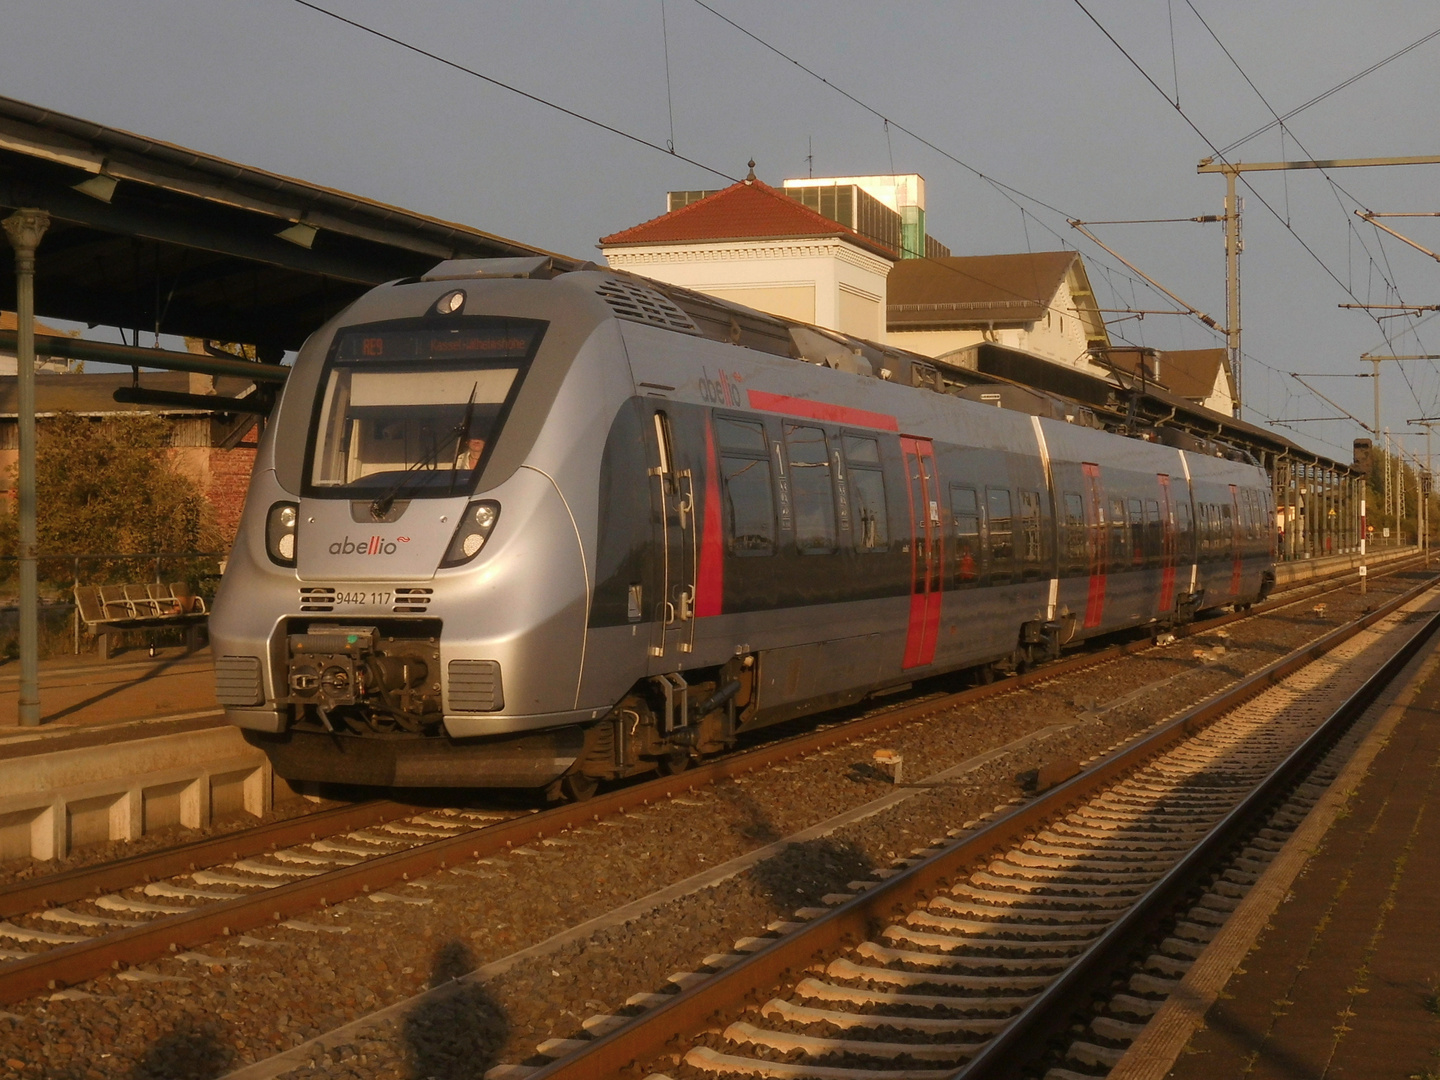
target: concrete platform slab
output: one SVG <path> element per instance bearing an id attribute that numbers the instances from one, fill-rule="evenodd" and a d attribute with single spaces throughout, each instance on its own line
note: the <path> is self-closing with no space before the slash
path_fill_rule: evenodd
<path id="1" fill-rule="evenodd" d="M 1440 919 L 1436 916 L 1440 877 L 1440 653 L 1433 648 L 1412 667 L 1411 679 L 1384 711 L 1346 768 L 1113 1072 L 1110 1080 L 1230 1080 L 1333 1080 L 1440 1076 Z"/>

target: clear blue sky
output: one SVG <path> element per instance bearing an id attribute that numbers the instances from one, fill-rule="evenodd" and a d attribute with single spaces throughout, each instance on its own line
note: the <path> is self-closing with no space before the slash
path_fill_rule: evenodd
<path id="1" fill-rule="evenodd" d="M 46 0 L 45 4 L 7 2 L 0 37 L 0 94 L 453 220 L 569 254 L 594 258 L 596 238 L 661 213 L 666 189 L 722 186 L 753 157 L 762 180 L 804 175 L 811 146 L 815 175 L 920 172 L 928 182 L 930 231 L 959 254 L 1055 249 L 1067 242 L 1084 252 L 1103 307 L 1168 305 L 1067 226 L 1064 219 L 1186 218 L 1220 211 L 1223 180 L 1195 174 L 1198 159 L 1244 136 L 1281 115 L 1440 27 L 1440 7 L 1400 0 L 1239 3 L 1234 0 L 1084 0 L 1085 6 L 1161 89 L 1157 91 L 1073 0 L 1008 0 L 1004 3 L 708 0 L 715 9 L 945 153 L 921 144 L 688 0 L 620 0 L 604 3 L 323 0 L 329 9 L 663 147 L 668 142 L 712 172 L 583 123 L 286 0 L 129 0 Z M 1357 219 L 1351 211 L 1440 211 L 1440 166 L 1259 175 L 1246 199 L 1243 267 L 1247 416 L 1258 421 L 1320 416 L 1334 411 L 1282 372 L 1350 375 L 1370 369 L 1356 358 L 1392 338 L 1396 353 L 1440 352 L 1440 319 L 1375 319 L 1338 303 L 1440 303 L 1440 265 Z M 1440 36 L 1232 152 L 1241 161 L 1439 153 Z M 1100 236 L 1179 295 L 1223 321 L 1223 237 L 1219 224 L 1100 226 Z M 1440 366 L 1427 361 L 1385 364 L 1384 424 L 1440 413 Z M 1162 348 L 1208 347 L 1218 339 L 1190 318 L 1157 316 L 1115 324 L 1115 337 Z M 1340 421 L 1296 424 L 1288 433 L 1323 453 L 1345 457 L 1359 427 Z M 1330 376 L 1310 381 L 1361 418 L 1371 416 L 1370 380 Z M 1440 251 L 1440 218 L 1388 222 L 1426 247 Z M 1007 196 L 951 158 L 1022 193 Z"/>

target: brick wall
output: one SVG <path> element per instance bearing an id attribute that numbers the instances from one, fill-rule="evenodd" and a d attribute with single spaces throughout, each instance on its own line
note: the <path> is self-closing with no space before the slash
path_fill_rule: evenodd
<path id="1" fill-rule="evenodd" d="M 222 549 L 228 549 L 233 542 L 238 526 L 256 455 L 256 446 L 243 444 L 232 450 L 214 448 L 209 451 L 209 483 L 205 493 L 212 510 L 222 543 Z"/>

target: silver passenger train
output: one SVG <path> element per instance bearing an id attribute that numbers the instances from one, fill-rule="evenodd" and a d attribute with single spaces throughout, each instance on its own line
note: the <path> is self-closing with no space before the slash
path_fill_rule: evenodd
<path id="1" fill-rule="evenodd" d="M 561 272 L 542 259 L 456 261 L 370 291 L 307 340 L 261 443 L 244 515 L 211 621 L 219 701 L 286 779 L 384 786 L 523 787 L 583 798 L 603 779 L 678 768 L 756 728 L 948 670 L 991 664 L 1009 670 L 1101 633 L 1188 620 L 1198 609 L 1255 602 L 1274 584 L 1274 514 L 1267 475 L 1243 453 L 1197 444 L 1191 449 L 1098 429 L 1083 410 L 1008 386 L 1032 405 L 999 409 L 943 384 L 935 362 L 597 267 Z"/>

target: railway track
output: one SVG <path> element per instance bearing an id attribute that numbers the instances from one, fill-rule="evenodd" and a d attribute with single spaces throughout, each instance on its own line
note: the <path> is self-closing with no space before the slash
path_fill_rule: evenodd
<path id="1" fill-rule="evenodd" d="M 105 972 L 197 946 L 215 938 L 278 922 L 463 861 L 500 853 L 593 820 L 722 779 L 867 736 L 963 702 L 1004 693 L 1149 647 L 1146 640 L 1066 660 L 995 684 L 919 702 L 728 757 L 683 775 L 628 787 L 580 805 L 509 816 L 451 809 L 425 812 L 398 803 L 380 802 L 336 809 L 95 867 L 78 869 L 0 891 L 0 1003 L 17 1001 L 46 990 L 55 991 Z M 1259 607 L 1250 615 L 1227 615 L 1192 627 L 1199 634 L 1240 619 L 1301 602 L 1325 590 L 1311 585 Z M 28 914 L 22 926 L 9 920 Z"/>
<path id="2" fill-rule="evenodd" d="M 583 1026 L 599 1038 L 552 1040 L 539 1053 L 558 1060 L 546 1067 L 501 1066 L 490 1075 L 555 1080 L 623 1075 L 754 1076 L 788 1080 L 928 1080 L 1032 1075 L 1064 1080 L 1105 1075 L 1323 789 L 1326 753 L 1440 626 L 1440 614 L 1430 616 L 1361 687 L 1341 692 L 1336 674 L 1360 645 L 1349 640 L 1414 597 L 1416 591 L 1288 656 L 1100 761 L 1038 799 L 1007 809 L 981 828 L 966 830 L 851 887 L 853 894 L 826 897 L 835 907 L 806 909 L 705 962 L 709 970 L 672 975 L 681 992 L 636 995 L 623 1014 L 594 1016 Z M 1136 951 L 1147 959 L 1131 970 Z"/>

